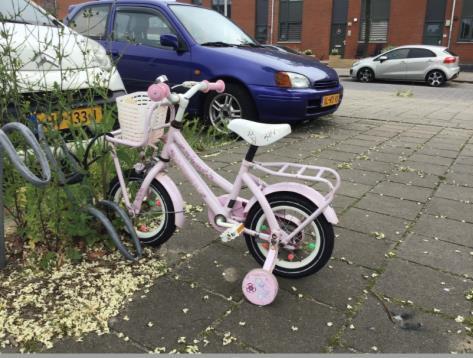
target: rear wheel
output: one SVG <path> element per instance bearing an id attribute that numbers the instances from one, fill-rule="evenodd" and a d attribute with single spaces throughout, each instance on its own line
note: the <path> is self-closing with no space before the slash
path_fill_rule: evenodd
<path id="1" fill-rule="evenodd" d="M 286 245 L 279 245 L 278 257 L 274 271 L 275 275 L 292 278 L 300 278 L 317 272 L 327 263 L 331 256 L 334 244 L 334 234 L 332 225 L 328 223 L 324 216 L 320 215 L 308 225 Z M 305 197 L 294 193 L 284 192 L 271 193 L 267 198 L 282 230 L 289 234 L 317 209 L 316 205 Z M 266 217 L 260 205 L 257 203 L 250 209 L 244 227 L 260 232 L 269 233 L 269 225 Z M 250 235 L 244 235 L 249 251 L 260 265 L 264 264 L 269 248 L 268 242 Z"/>
<path id="2" fill-rule="evenodd" d="M 166 189 L 157 181 L 153 180 L 143 200 L 140 213 L 131 219 L 137 235 L 142 243 L 154 246 L 158 246 L 164 243 L 171 237 L 175 230 L 175 217 L 173 203 Z M 144 179 L 144 177 L 133 170 L 124 174 L 128 193 L 130 197 L 130 201 L 134 199 Z M 110 185 L 109 194 L 109 199 L 126 209 L 122 190 L 118 178 L 115 178 Z"/>
<path id="3" fill-rule="evenodd" d="M 367 67 L 364 67 L 359 70 L 357 74 L 357 77 L 360 82 L 372 82 L 374 79 L 374 71 Z"/>
<path id="4" fill-rule="evenodd" d="M 438 70 L 434 70 L 430 72 L 429 72 L 426 77 L 426 81 L 428 85 L 434 87 L 438 87 L 442 85 L 446 82 L 446 77 L 444 73 L 442 71 Z"/>
<path id="5" fill-rule="evenodd" d="M 214 127 L 218 132 L 225 133 L 229 133 L 227 126 L 232 119 L 243 118 L 250 120 L 256 120 L 256 111 L 251 97 L 247 90 L 242 86 L 231 82 L 226 84 L 226 90 L 222 93 L 211 92 L 207 95 L 204 101 L 204 116 L 206 123 Z"/>

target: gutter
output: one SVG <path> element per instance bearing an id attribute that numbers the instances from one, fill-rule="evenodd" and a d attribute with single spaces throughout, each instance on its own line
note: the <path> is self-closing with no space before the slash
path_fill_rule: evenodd
<path id="1" fill-rule="evenodd" d="M 456 5 L 456 0 L 453 0 L 452 12 L 451 13 L 450 23 L 449 34 L 447 47 L 450 48 L 452 33 L 453 30 L 454 16 Z"/>

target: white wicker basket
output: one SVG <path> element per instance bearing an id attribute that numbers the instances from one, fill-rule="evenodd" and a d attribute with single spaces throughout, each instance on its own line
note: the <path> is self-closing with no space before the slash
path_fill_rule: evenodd
<path id="1" fill-rule="evenodd" d="M 142 143 L 146 138 L 148 143 L 154 143 L 160 139 L 164 133 L 164 128 L 157 129 L 165 125 L 168 106 L 160 106 L 155 109 L 151 118 L 149 132 L 145 132 L 145 124 L 149 107 L 155 104 L 149 98 L 146 92 L 135 92 L 130 94 L 118 97 L 116 101 L 118 110 L 118 118 L 121 130 L 122 139 L 129 140 L 135 142 Z"/>

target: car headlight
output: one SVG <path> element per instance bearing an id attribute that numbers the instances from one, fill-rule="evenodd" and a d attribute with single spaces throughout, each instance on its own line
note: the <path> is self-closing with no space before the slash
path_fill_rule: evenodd
<path id="1" fill-rule="evenodd" d="M 112 67 L 112 63 L 104 47 L 97 42 L 93 40 L 87 39 L 84 44 L 84 51 L 86 55 L 86 67 L 99 67 L 105 69 L 109 69 Z"/>
<path id="2" fill-rule="evenodd" d="M 358 66 L 360 62 L 361 61 L 357 61 L 353 63 L 351 67 L 353 68 L 354 67 Z"/>
<path id="3" fill-rule="evenodd" d="M 309 88 L 310 84 L 309 79 L 305 76 L 300 74 L 289 72 L 277 72 L 275 76 L 275 80 L 278 87 L 287 88 Z"/>

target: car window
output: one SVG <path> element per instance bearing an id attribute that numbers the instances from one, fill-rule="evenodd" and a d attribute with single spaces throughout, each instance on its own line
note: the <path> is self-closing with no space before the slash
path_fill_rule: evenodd
<path id="1" fill-rule="evenodd" d="M 110 11 L 110 5 L 95 5 L 91 6 L 85 7 L 79 11 L 69 23 L 69 26 L 78 32 L 84 35 L 92 38 L 101 39 L 105 37 L 106 33 L 106 29 L 108 16 Z"/>
<path id="2" fill-rule="evenodd" d="M 114 40 L 119 41 L 126 41 L 154 47 L 162 47 L 160 43 L 160 36 L 166 34 L 176 34 L 175 32 L 163 16 L 156 12 L 134 11 L 121 10 L 117 12 L 114 25 Z"/>
<path id="3" fill-rule="evenodd" d="M 409 52 L 409 58 L 425 58 L 436 57 L 435 53 L 430 50 L 426 49 L 418 48 L 411 48 Z"/>
<path id="4" fill-rule="evenodd" d="M 7 1 L 3 0 L 4 1 L 0 1 L 0 21 L 5 22 L 14 22 L 30 24 L 36 25 L 51 26 L 56 26 L 55 22 L 37 7 L 26 0 L 11 0 Z"/>
<path id="5" fill-rule="evenodd" d="M 448 49 L 445 49 L 443 52 L 449 55 L 457 57 L 458 55 L 452 51 Z"/>
<path id="6" fill-rule="evenodd" d="M 387 56 L 388 60 L 404 59 L 408 57 L 409 49 L 405 48 L 402 49 L 394 50 L 384 55 Z"/>

